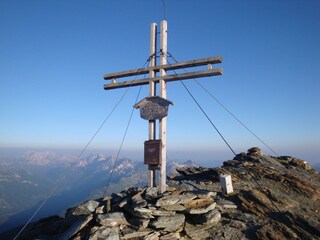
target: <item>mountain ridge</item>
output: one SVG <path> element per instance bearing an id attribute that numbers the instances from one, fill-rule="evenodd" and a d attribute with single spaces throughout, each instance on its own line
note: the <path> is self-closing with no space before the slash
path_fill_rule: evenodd
<path id="1" fill-rule="evenodd" d="M 156 188 L 130 188 L 103 198 L 88 201 L 68 210 L 64 218 L 58 217 L 50 217 L 28 226 L 22 237 L 44 239 L 88 239 L 92 240 L 103 239 L 223 239 L 320 239 L 320 220 L 318 216 L 320 208 L 320 174 L 313 169 L 306 161 L 288 156 L 275 157 L 263 155 L 259 148 L 250 148 L 247 153 L 240 153 L 231 160 L 225 161 L 221 167 L 214 168 L 194 167 L 178 169 L 179 174 L 168 177 L 168 188 L 164 194 L 158 194 Z M 221 189 L 219 178 L 221 174 L 232 175 L 233 193 L 224 194 Z"/>
<path id="2" fill-rule="evenodd" d="M 0 173 L 0 232 L 24 223 L 42 202 L 50 191 L 54 188 L 57 181 L 61 182 L 57 190 L 52 196 L 58 204 L 50 203 L 51 208 L 56 211 L 41 211 L 37 216 L 36 220 L 49 214 L 61 214 L 65 209 L 88 199 L 102 196 L 105 190 L 105 186 L 109 179 L 111 170 L 114 170 L 107 193 L 118 192 L 126 186 L 127 182 L 134 183 L 134 186 L 143 186 L 147 184 L 146 166 L 141 162 L 131 160 L 127 158 L 120 158 L 118 159 L 114 156 L 109 156 L 99 153 L 91 154 L 77 161 L 75 156 L 67 154 L 61 154 L 51 151 L 28 151 L 19 155 L 14 160 L 2 158 L 0 162 L 1 166 Z M 171 165 L 175 162 L 168 162 L 168 172 L 170 173 Z"/>

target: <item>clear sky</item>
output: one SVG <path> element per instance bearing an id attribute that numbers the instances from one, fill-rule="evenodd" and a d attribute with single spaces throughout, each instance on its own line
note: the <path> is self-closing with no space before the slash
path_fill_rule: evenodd
<path id="1" fill-rule="evenodd" d="M 164 9 L 162 0 L 119 0 L 115 1 L 45 0 L 0 0 L 0 147 L 53 148 L 83 148 L 123 94 L 125 89 L 107 91 L 103 90 L 103 74 L 143 67 L 149 55 L 149 31 L 151 22 L 155 22 L 159 25 L 165 14 L 168 22 L 168 51 L 179 61 L 215 56 L 223 56 L 223 76 L 198 79 L 206 88 L 249 128 L 280 155 L 292 155 L 312 161 L 319 161 L 320 151 L 320 85 L 319 81 L 320 55 L 320 0 L 273 0 L 265 1 L 243 0 L 218 1 L 214 0 L 190 1 L 166 0 Z M 168 158 L 214 160 L 226 153 L 227 158 L 232 154 L 179 82 L 168 84 L 168 98 L 175 103 L 169 110 L 168 123 Z M 236 152 L 246 151 L 249 147 L 258 146 L 267 154 L 273 154 L 237 122 L 191 79 L 184 82 Z M 111 152 L 118 149 L 139 89 L 135 87 L 131 89 L 89 147 L 104 149 Z M 147 122 L 140 117 L 136 109 L 124 145 L 125 151 L 139 151 L 142 157 L 143 143 L 147 138 Z M 148 94 L 147 86 L 143 86 L 139 100 Z"/>

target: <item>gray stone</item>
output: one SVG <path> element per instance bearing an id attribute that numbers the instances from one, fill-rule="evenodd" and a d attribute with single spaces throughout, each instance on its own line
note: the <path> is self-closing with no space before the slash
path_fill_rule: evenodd
<path id="1" fill-rule="evenodd" d="M 112 198 L 108 196 L 109 197 L 105 197 L 102 202 L 104 205 L 105 206 L 104 210 L 107 214 L 108 213 L 111 211 L 111 200 Z"/>
<path id="2" fill-rule="evenodd" d="M 144 219 L 152 219 L 155 217 L 151 214 L 152 210 L 145 208 L 135 208 L 133 209 L 127 206 L 124 207 L 125 210 L 130 216 Z"/>
<path id="3" fill-rule="evenodd" d="M 220 212 L 216 210 L 212 210 L 207 213 L 198 215 L 192 215 L 192 217 L 191 219 L 194 223 L 199 224 L 208 224 L 215 225 L 220 222 L 221 218 L 221 214 Z"/>
<path id="4" fill-rule="evenodd" d="M 213 199 L 214 198 L 208 197 L 210 198 L 196 199 L 188 202 L 183 205 L 187 208 L 186 209 L 184 212 L 190 214 L 201 214 L 206 213 L 214 209 L 216 205 L 216 204 Z"/>
<path id="5" fill-rule="evenodd" d="M 271 168 L 276 168 L 281 170 L 285 170 L 285 166 L 284 166 L 279 162 L 275 159 L 267 156 L 261 156 L 258 161 L 265 166 Z"/>
<path id="6" fill-rule="evenodd" d="M 167 211 L 179 211 L 181 212 L 185 210 L 186 208 L 182 205 L 178 204 L 174 204 L 172 205 L 162 205 L 161 208 L 166 210 Z"/>
<path id="7" fill-rule="evenodd" d="M 215 202 L 206 207 L 197 209 L 186 209 L 185 212 L 189 214 L 201 214 L 206 213 L 214 209 L 215 209 L 216 204 Z"/>
<path id="8" fill-rule="evenodd" d="M 128 225 L 128 223 L 122 212 L 114 212 L 112 213 L 102 214 L 97 216 L 97 222 L 102 225 L 105 226 L 112 227 L 122 225 Z"/>
<path id="9" fill-rule="evenodd" d="M 143 193 L 141 192 L 138 193 L 132 197 L 130 205 L 133 208 L 142 208 L 147 206 L 147 202 L 146 200 L 142 198 L 141 194 Z"/>
<path id="10" fill-rule="evenodd" d="M 123 199 L 118 205 L 121 209 L 122 208 L 126 205 L 128 204 L 129 199 L 127 198 Z"/>
<path id="11" fill-rule="evenodd" d="M 152 219 L 155 217 L 151 214 L 152 212 L 152 210 L 151 209 L 143 208 L 134 208 L 133 211 L 133 213 L 137 216 L 141 218 L 148 219 Z"/>
<path id="12" fill-rule="evenodd" d="M 73 215 L 88 215 L 94 212 L 95 210 L 99 205 L 100 204 L 96 201 L 92 200 L 88 201 L 87 201 L 80 205 L 75 208 L 72 212 Z"/>
<path id="13" fill-rule="evenodd" d="M 199 198 L 207 198 L 216 196 L 217 193 L 215 192 L 210 191 L 206 190 L 194 190 L 189 192 L 191 192 L 191 193 L 196 195 Z"/>
<path id="14" fill-rule="evenodd" d="M 161 198 L 157 201 L 156 206 L 170 205 L 177 204 L 181 204 L 186 203 L 196 198 L 196 195 L 189 196 L 187 195 L 169 195 Z"/>
<path id="15" fill-rule="evenodd" d="M 149 226 L 159 229 L 164 228 L 164 231 L 169 232 L 174 232 L 180 228 L 184 223 L 185 219 L 185 216 L 182 214 L 176 214 L 175 216 L 169 217 L 158 217 L 157 219 L 153 220 L 149 223 Z"/>
<path id="16" fill-rule="evenodd" d="M 162 210 L 148 209 L 150 210 L 150 214 L 154 216 L 173 216 L 177 213 L 174 211 L 168 211 Z"/>
<path id="17" fill-rule="evenodd" d="M 102 214 L 106 212 L 104 212 L 105 206 L 103 205 L 101 206 L 96 208 L 96 213 L 98 214 Z"/>
<path id="18" fill-rule="evenodd" d="M 229 209 L 237 209 L 237 206 L 231 201 L 223 199 L 220 200 L 219 201 L 218 199 L 217 204 L 224 208 Z"/>
<path id="19" fill-rule="evenodd" d="M 127 234 L 126 234 L 120 238 L 123 240 L 132 239 L 139 239 L 148 235 L 152 232 L 150 231 L 142 231 L 138 232 L 135 232 Z"/>
<path id="20" fill-rule="evenodd" d="M 154 232 L 146 236 L 144 236 L 143 240 L 159 240 L 160 233 L 158 232 Z"/>
<path id="21" fill-rule="evenodd" d="M 120 240 L 119 233 L 117 228 L 111 228 L 109 227 L 107 228 L 102 227 L 98 229 L 94 234 L 90 236 L 89 240 L 98 240 L 102 239 L 107 240 Z"/>
<path id="22" fill-rule="evenodd" d="M 236 220 L 231 220 L 229 225 L 232 227 L 242 230 L 246 228 L 246 224 L 244 222 Z"/>
<path id="23" fill-rule="evenodd" d="M 93 215 L 89 215 L 85 216 L 77 216 L 77 220 L 72 224 L 73 225 L 66 230 L 63 235 L 60 236 L 61 239 L 68 239 L 73 236 L 77 234 L 79 232 L 93 219 Z"/>
<path id="24" fill-rule="evenodd" d="M 147 228 L 150 221 L 150 219 L 143 219 L 134 217 L 129 219 L 130 224 L 138 231 L 139 231 L 143 230 Z"/>
<path id="25" fill-rule="evenodd" d="M 224 215 L 226 218 L 239 220 L 242 221 L 254 221 L 254 219 L 253 215 L 247 213 L 231 212 L 225 212 Z"/>
<path id="26" fill-rule="evenodd" d="M 210 237 L 210 233 L 206 230 L 210 228 L 213 226 L 207 225 L 194 225 L 187 223 L 186 222 L 184 229 L 187 235 L 192 239 L 198 239 L 196 240 L 206 239 Z"/>
<path id="27" fill-rule="evenodd" d="M 160 240 L 176 240 L 180 239 L 180 233 L 170 233 L 165 235 L 164 235 L 160 237 Z"/>
<path id="28" fill-rule="evenodd" d="M 158 188 L 156 187 L 150 187 L 146 189 L 145 194 L 145 198 L 148 199 L 154 199 L 158 197 L 159 197 L 158 192 Z"/>

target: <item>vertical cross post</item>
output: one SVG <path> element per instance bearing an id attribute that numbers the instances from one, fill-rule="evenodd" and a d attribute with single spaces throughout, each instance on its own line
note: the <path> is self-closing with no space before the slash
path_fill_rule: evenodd
<path id="1" fill-rule="evenodd" d="M 156 23 L 152 23 L 151 25 L 150 32 L 150 56 L 149 67 L 151 68 L 155 66 L 156 66 L 156 52 L 157 46 L 156 41 L 157 31 L 157 27 Z M 152 140 L 156 139 L 156 120 L 149 120 L 149 140 Z M 150 169 L 149 165 L 148 174 L 149 187 L 154 187 L 156 183 L 156 178 L 155 169 Z M 154 81 L 149 81 L 149 96 L 155 96 L 156 94 L 156 85 Z M 153 70 L 149 70 L 149 74 L 150 78 L 156 77 L 155 76 L 155 71 Z"/>
<path id="2" fill-rule="evenodd" d="M 160 87 L 160 97 L 166 99 L 166 81 L 164 81 L 161 77 L 167 76 L 166 75 L 166 70 L 162 68 L 161 67 L 162 66 L 167 64 L 167 21 L 163 20 L 161 23 L 160 30 L 160 77 L 159 83 Z M 160 173 L 159 192 L 162 193 L 166 191 L 166 126 L 167 120 L 165 116 L 164 118 L 160 119 L 159 122 L 159 139 L 160 137 L 162 143 L 161 150 L 160 169 Z"/>

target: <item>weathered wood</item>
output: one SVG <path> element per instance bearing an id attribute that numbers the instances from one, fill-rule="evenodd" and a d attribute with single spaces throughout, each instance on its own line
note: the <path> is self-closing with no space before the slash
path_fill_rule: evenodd
<path id="1" fill-rule="evenodd" d="M 166 81 L 163 79 L 166 75 L 166 71 L 162 66 L 167 64 L 167 57 L 166 59 L 167 53 L 167 22 L 168 21 L 164 20 L 161 22 L 160 39 L 160 77 L 159 81 L 160 89 L 160 97 L 166 99 Z M 166 191 L 166 156 L 167 158 L 166 149 L 166 130 L 167 120 L 165 116 L 164 118 L 160 119 L 159 122 L 159 137 L 162 143 L 161 147 L 160 172 L 159 187 L 158 191 L 162 194 Z"/>
<path id="2" fill-rule="evenodd" d="M 150 55 L 149 68 L 155 67 L 156 63 L 156 51 L 157 47 L 156 45 L 157 27 L 156 23 L 152 23 L 151 25 L 150 32 Z M 156 121 L 154 120 L 150 120 L 148 125 L 149 133 L 149 140 L 153 140 L 156 139 Z M 149 187 L 154 187 L 156 183 L 156 177 L 155 170 L 153 169 L 149 169 L 148 167 L 148 179 Z M 156 87 L 154 82 L 153 81 L 149 81 L 149 96 L 152 96 L 151 97 L 156 95 Z M 151 70 L 149 70 L 149 77 L 151 78 L 155 77 L 155 71 Z"/>
<path id="3" fill-rule="evenodd" d="M 119 72 L 107 74 L 104 75 L 104 79 L 107 80 L 117 78 L 127 77 L 132 76 L 146 74 L 150 72 L 150 71 L 159 72 L 161 68 L 167 71 L 191 67 L 204 66 L 204 65 L 222 63 L 222 58 L 223 57 L 219 56 L 217 57 L 213 57 L 205 58 L 194 60 L 187 61 L 170 64 L 166 64 L 162 66 L 156 66 L 145 68 L 130 70 Z"/>
<path id="4" fill-rule="evenodd" d="M 215 68 L 217 69 L 206 70 L 177 74 L 167 75 L 163 77 L 158 77 L 150 78 L 140 79 L 129 81 L 125 81 L 116 83 L 104 84 L 104 89 L 106 90 L 120 88 L 136 86 L 144 85 L 149 84 L 149 81 L 154 81 L 152 82 L 158 83 L 160 79 L 162 79 L 167 82 L 197 78 L 213 76 L 222 75 L 223 73 L 223 69 L 221 68 Z"/>

